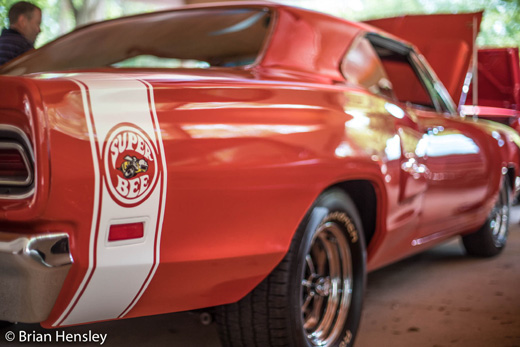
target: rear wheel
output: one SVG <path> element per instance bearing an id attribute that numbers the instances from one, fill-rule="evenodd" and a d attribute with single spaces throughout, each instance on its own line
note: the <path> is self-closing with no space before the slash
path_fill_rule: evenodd
<path id="1" fill-rule="evenodd" d="M 216 312 L 220 335 L 224 346 L 291 346 L 295 347 L 334 346 L 343 347 L 352 346 L 356 334 L 360 319 L 365 279 L 365 252 L 363 235 L 359 216 L 351 199 L 341 191 L 333 189 L 321 195 L 298 229 L 293 239 L 288 253 L 282 261 L 265 280 L 243 299 L 236 303 L 219 307 Z"/>
<path id="2" fill-rule="evenodd" d="M 491 257 L 500 253 L 505 246 L 507 239 L 509 228 L 510 202 L 510 184 L 505 176 L 503 182 L 496 204 L 490 213 L 486 222 L 477 232 L 462 237 L 464 247 L 469 255 L 480 257 Z"/>

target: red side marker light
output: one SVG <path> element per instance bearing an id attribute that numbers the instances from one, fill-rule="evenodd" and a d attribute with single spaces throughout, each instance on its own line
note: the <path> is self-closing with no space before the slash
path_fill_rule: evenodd
<path id="1" fill-rule="evenodd" d="M 144 223 L 139 223 L 123 224 L 111 225 L 110 227 L 108 241 L 118 241 L 125 240 L 142 238 L 144 235 Z"/>

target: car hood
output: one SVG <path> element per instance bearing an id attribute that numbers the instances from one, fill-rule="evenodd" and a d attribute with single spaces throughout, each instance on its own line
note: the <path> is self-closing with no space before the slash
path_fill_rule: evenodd
<path id="1" fill-rule="evenodd" d="M 408 41 L 416 46 L 426 58 L 456 103 L 460 100 L 462 89 L 466 75 L 469 70 L 474 44 L 474 38 L 479 30 L 483 12 L 456 14 L 410 15 L 364 21 L 367 23 Z M 474 24 L 476 24 L 476 30 L 474 33 Z"/>

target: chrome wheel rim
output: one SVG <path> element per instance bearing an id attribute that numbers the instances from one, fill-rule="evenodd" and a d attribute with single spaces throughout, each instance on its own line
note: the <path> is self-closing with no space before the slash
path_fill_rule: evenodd
<path id="1" fill-rule="evenodd" d="M 506 241 L 507 237 L 508 226 L 509 218 L 509 205 L 508 200 L 507 191 L 503 190 L 500 193 L 499 198 L 492 212 L 490 220 L 490 228 L 492 232 L 493 241 L 496 247 L 503 247 Z"/>
<path id="2" fill-rule="evenodd" d="M 332 222 L 324 224 L 317 230 L 305 259 L 305 269 L 301 287 L 301 308 L 304 331 L 309 341 L 315 346 L 328 346 L 338 339 L 343 331 L 351 300 L 353 282 L 352 259 L 349 244 L 344 233 L 338 225 Z"/>

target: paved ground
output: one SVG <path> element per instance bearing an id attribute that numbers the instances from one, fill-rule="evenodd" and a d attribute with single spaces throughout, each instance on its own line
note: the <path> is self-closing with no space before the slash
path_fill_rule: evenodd
<path id="1" fill-rule="evenodd" d="M 508 244 L 503 254 L 496 258 L 483 260 L 466 257 L 458 241 L 454 241 L 369 274 L 365 308 L 356 347 L 520 347 L 520 207 L 514 207 Z M 96 324 L 58 330 L 62 333 L 87 333 L 108 334 L 104 347 L 130 346 L 220 347 L 215 325 L 205 326 L 198 323 L 198 315 L 182 313 Z M 33 338 L 41 333 L 52 333 L 54 338 L 55 331 L 42 330 L 37 324 L 18 324 L 13 327 L 0 329 L 0 346 L 26 346 L 31 347 L 54 344 L 37 342 L 7 343 L 4 337 L 8 331 L 13 331 L 18 340 L 20 331 L 33 334 Z M 83 346 L 98 346 L 99 344 L 74 343 Z"/>
<path id="2" fill-rule="evenodd" d="M 370 347 L 374 346 L 397 347 L 411 346 L 428 347 L 520 347 L 520 226 L 518 222 L 520 215 L 520 207 L 515 207 L 514 214 L 507 246 L 502 255 L 492 259 L 476 259 L 465 256 L 462 247 L 458 240 L 443 245 L 370 274 L 368 280 L 366 303 L 361 328 L 356 347 Z"/>

